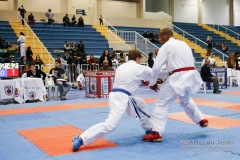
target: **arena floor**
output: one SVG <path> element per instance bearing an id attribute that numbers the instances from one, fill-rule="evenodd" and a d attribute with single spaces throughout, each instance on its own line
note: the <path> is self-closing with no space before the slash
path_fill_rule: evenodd
<path id="1" fill-rule="evenodd" d="M 200 109 L 209 120 L 209 128 L 202 128 L 192 123 L 186 116 L 182 108 L 178 105 L 177 100 L 172 104 L 166 129 L 166 133 L 163 136 L 163 141 L 160 143 L 145 142 L 141 140 L 144 132 L 140 127 L 139 122 L 135 119 L 125 116 L 116 130 L 108 135 L 89 146 L 83 146 L 78 152 L 72 152 L 71 139 L 76 133 L 80 133 L 95 124 L 105 120 L 109 111 L 107 98 L 98 99 L 86 98 L 84 91 L 76 90 L 71 90 L 66 98 L 70 99 L 66 101 L 50 101 L 43 103 L 13 104 L 5 105 L 0 105 L 0 160 L 74 160 L 78 159 L 85 160 L 102 160 L 106 159 L 111 160 L 144 160 L 148 159 L 181 160 L 200 160 L 217 159 L 240 160 L 240 154 L 240 86 L 224 89 L 221 95 L 212 94 L 209 90 L 206 95 L 201 91 L 193 96 L 193 98 Z M 141 86 L 137 91 L 136 95 L 145 99 L 150 112 L 152 111 L 156 94 L 145 86 Z"/>

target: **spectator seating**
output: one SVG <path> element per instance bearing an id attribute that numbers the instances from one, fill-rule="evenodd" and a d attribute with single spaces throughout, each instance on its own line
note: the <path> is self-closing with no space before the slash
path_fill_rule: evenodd
<path id="1" fill-rule="evenodd" d="M 190 23 L 174 22 L 173 24 L 183 30 L 196 37 L 202 41 L 206 43 L 206 40 L 207 36 L 211 35 L 213 39 L 213 42 L 216 43 L 220 44 L 224 41 L 226 41 L 227 46 L 230 47 L 229 52 L 235 52 L 240 50 L 240 47 L 237 45 L 228 40 L 227 40 L 223 37 L 222 37 L 217 34 L 216 34 L 212 31 L 207 30 L 198 25 L 199 24 Z M 216 57 L 222 58 L 222 54 L 219 53 L 213 50 L 213 54 L 214 53 Z M 192 37 L 188 35 L 185 35 L 185 37 L 192 41 L 196 40 Z M 174 31 L 179 32 L 177 33 L 182 34 L 182 31 L 178 30 L 179 29 L 174 29 Z M 203 48 L 207 48 L 207 46 L 203 44 L 200 43 L 199 45 L 203 46 L 201 47 Z M 217 48 L 220 52 L 221 50 L 222 49 L 217 47 Z"/>
<path id="2" fill-rule="evenodd" d="M 156 32 L 160 33 L 160 29 L 158 28 L 150 28 L 136 27 L 131 27 L 119 26 L 115 26 L 113 27 L 120 31 L 134 31 L 140 34 L 141 35 L 143 35 L 144 31 L 147 31 L 148 35 L 149 34 L 151 30 L 154 35 L 155 35 Z M 161 46 L 159 42 L 157 40 L 154 44 L 159 47 Z"/>
<path id="3" fill-rule="evenodd" d="M 11 27 L 11 26 L 8 21 L 0 21 L 0 37 L 3 37 L 5 40 L 5 44 L 3 45 L 6 45 L 8 41 L 9 42 L 12 44 L 14 41 L 18 46 L 17 42 L 17 38 L 18 39 L 14 31 Z M 17 52 L 12 52 L 14 53 L 10 53 L 9 56 L 14 56 L 14 58 L 12 58 L 13 61 L 18 62 L 20 61 L 20 54 Z M 0 64 L 4 59 L 5 61 L 5 58 L 1 58 L 1 55 L 5 53 L 7 51 L 5 50 L 0 50 Z"/>
<path id="4" fill-rule="evenodd" d="M 108 41 L 90 25 L 85 25 L 85 27 L 84 28 L 74 27 L 64 27 L 62 23 L 54 23 L 52 27 L 49 27 L 44 23 L 39 22 L 35 24 L 37 25 L 32 25 L 31 27 L 36 34 L 43 43 L 50 53 L 52 54 L 53 58 L 56 58 L 58 54 L 63 54 L 64 45 L 65 41 L 68 41 L 71 46 L 72 41 L 75 41 L 76 45 L 78 45 L 80 40 L 84 43 L 85 47 L 85 51 L 87 55 L 94 55 L 94 57 L 99 58 L 102 54 L 105 49 L 109 49 Z M 112 53 L 112 48 L 110 48 L 110 53 Z"/>

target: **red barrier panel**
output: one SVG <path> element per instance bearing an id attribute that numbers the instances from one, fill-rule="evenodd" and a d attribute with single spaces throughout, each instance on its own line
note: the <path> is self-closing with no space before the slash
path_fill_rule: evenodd
<path id="1" fill-rule="evenodd" d="M 85 78 L 86 82 L 86 97 L 97 98 L 101 98 L 108 97 L 108 96 L 112 89 L 115 75 L 115 71 L 87 71 Z"/>

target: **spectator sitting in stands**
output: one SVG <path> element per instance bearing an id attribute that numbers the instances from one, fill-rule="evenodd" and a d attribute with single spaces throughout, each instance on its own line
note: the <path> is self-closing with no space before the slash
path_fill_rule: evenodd
<path id="1" fill-rule="evenodd" d="M 209 64 L 210 66 L 210 61 L 211 60 L 207 59 L 206 58 L 205 63 L 202 67 L 201 70 L 201 77 L 204 82 L 213 82 L 213 84 L 214 88 L 213 93 L 220 94 L 221 92 L 222 91 L 218 90 L 219 86 L 218 78 L 215 76 L 214 76 L 211 74 Z"/>
<path id="2" fill-rule="evenodd" d="M 38 65 L 39 66 L 38 69 L 42 70 L 42 65 L 44 65 L 44 63 L 40 57 L 41 56 L 37 55 L 35 61 L 34 60 L 35 65 Z"/>
<path id="3" fill-rule="evenodd" d="M 123 52 L 120 52 L 118 59 L 118 62 L 121 64 L 126 62 L 126 58 L 125 60 Z"/>
<path id="4" fill-rule="evenodd" d="M 77 61 L 72 54 L 70 54 L 68 60 L 67 59 L 67 64 L 72 65 L 77 65 L 79 63 Z"/>
<path id="5" fill-rule="evenodd" d="M 81 15 L 78 20 L 78 26 L 80 27 L 84 27 L 84 20 Z"/>
<path id="6" fill-rule="evenodd" d="M 100 58 L 99 63 L 99 67 L 102 67 L 103 66 L 103 62 L 104 60 L 108 60 L 110 68 L 111 66 L 112 68 L 112 62 L 110 56 L 108 48 L 107 50 L 106 48 Z"/>
<path id="7" fill-rule="evenodd" d="M 144 38 L 148 39 L 149 37 L 148 33 L 146 32 L 148 31 L 144 31 L 143 36 Z"/>
<path id="8" fill-rule="evenodd" d="M 72 23 L 72 27 L 75 27 L 77 21 L 76 20 L 75 15 L 73 15 L 71 23 Z"/>
<path id="9" fill-rule="evenodd" d="M 78 87 L 79 85 L 79 90 L 82 90 L 83 87 L 85 87 L 85 80 L 86 70 L 82 70 L 82 73 L 77 77 Z"/>
<path id="10" fill-rule="evenodd" d="M 43 82 L 44 81 L 46 77 L 46 73 L 39 69 L 36 69 L 36 67 L 34 63 L 32 63 L 29 65 L 29 69 L 31 70 L 27 71 L 27 77 L 34 78 L 42 78 Z"/>
<path id="11" fill-rule="evenodd" d="M 69 53 L 71 51 L 70 46 L 68 43 L 68 41 L 65 41 L 64 46 L 64 52 L 68 51 Z"/>
<path id="12" fill-rule="evenodd" d="M 155 38 L 153 32 L 152 34 L 152 29 L 149 34 L 149 38 L 150 42 L 154 43 L 155 42 Z"/>
<path id="13" fill-rule="evenodd" d="M 76 51 L 77 52 L 78 49 L 75 42 L 73 40 L 72 43 L 70 47 L 71 52 L 73 55 Z"/>
<path id="14" fill-rule="evenodd" d="M 11 49 L 13 52 L 17 52 L 18 51 L 18 47 L 14 41 L 11 45 Z"/>
<path id="15" fill-rule="evenodd" d="M 117 67 L 119 63 L 116 57 L 117 55 L 113 53 L 111 57 L 113 69 L 115 70 Z M 114 50 L 114 52 L 115 52 L 115 51 Z"/>
<path id="16" fill-rule="evenodd" d="M 103 62 L 103 66 L 99 68 L 99 71 L 109 71 L 114 69 L 110 67 L 109 64 L 108 60 L 104 60 Z"/>
<path id="17" fill-rule="evenodd" d="M 34 17 L 32 13 L 30 13 L 30 15 L 28 17 L 28 21 L 30 25 L 35 25 L 35 21 Z"/>
<path id="18" fill-rule="evenodd" d="M 227 63 L 228 68 L 236 69 L 236 62 L 238 58 L 240 55 L 240 53 L 238 52 L 233 52 L 235 53 L 231 53 L 229 56 Z"/>
<path id="19" fill-rule="evenodd" d="M 85 53 L 84 46 L 84 45 L 83 41 L 80 41 L 78 45 L 78 52 L 81 53 Z"/>
<path id="20" fill-rule="evenodd" d="M 229 47 L 227 46 L 225 41 L 223 41 L 221 45 L 222 50 L 223 52 L 227 52 L 229 49 Z"/>
<path id="21" fill-rule="evenodd" d="M 87 66 L 88 62 L 85 54 L 82 54 L 82 56 L 79 60 L 79 64 L 81 68 L 81 70 L 84 70 L 82 69 L 87 70 Z"/>
<path id="22" fill-rule="evenodd" d="M 59 60 L 55 60 L 55 68 L 52 68 L 49 73 L 51 75 L 52 75 L 53 80 L 55 85 L 59 87 L 60 95 L 61 96 L 59 96 L 61 100 L 66 100 L 65 95 L 66 97 L 67 92 L 70 90 L 71 86 L 71 84 L 62 78 L 65 78 L 63 77 L 65 73 L 64 69 L 62 68 L 61 67 L 61 62 Z"/>
<path id="23" fill-rule="evenodd" d="M 57 55 L 57 58 L 54 60 L 59 60 L 61 63 L 62 64 L 64 65 L 67 64 L 67 60 L 66 62 L 62 57 L 61 59 L 61 55 Z"/>
<path id="24" fill-rule="evenodd" d="M 63 17 L 63 21 L 64 27 L 69 26 L 71 25 L 70 20 L 68 16 L 68 14 L 67 14 Z"/>
<path id="25" fill-rule="evenodd" d="M 2 37 L 0 37 L 0 49 L 4 49 L 5 47 L 5 39 Z"/>
<path id="26" fill-rule="evenodd" d="M 30 61 L 31 64 L 34 60 L 33 57 L 33 53 L 30 46 L 28 46 L 26 51 L 26 55 L 27 59 Z"/>
<path id="27" fill-rule="evenodd" d="M 70 56 L 70 53 L 67 51 L 66 51 L 63 57 L 63 59 L 67 62 Z"/>
<path id="28" fill-rule="evenodd" d="M 27 64 L 26 57 L 24 56 L 22 56 L 20 60 L 20 61 L 19 65 L 23 65 Z"/>
<path id="29" fill-rule="evenodd" d="M 97 61 L 95 60 L 93 55 L 90 55 L 88 62 L 89 67 L 87 68 L 90 70 L 96 70 L 95 66 L 97 63 Z"/>

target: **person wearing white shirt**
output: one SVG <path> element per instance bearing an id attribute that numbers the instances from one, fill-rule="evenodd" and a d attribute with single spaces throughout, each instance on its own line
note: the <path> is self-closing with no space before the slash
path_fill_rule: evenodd
<path id="1" fill-rule="evenodd" d="M 210 60 L 210 66 L 212 67 L 216 67 L 216 61 L 214 57 L 214 55 L 215 54 L 211 53 L 208 59 Z"/>
<path id="2" fill-rule="evenodd" d="M 20 49 L 20 53 L 21 57 L 24 56 L 26 57 L 26 49 L 25 44 L 26 38 L 24 33 L 22 32 L 20 32 L 20 36 L 17 41 L 18 42 L 19 42 Z"/>
<path id="3" fill-rule="evenodd" d="M 146 132 L 150 130 L 152 126 L 149 120 L 149 116 L 147 113 L 146 105 L 143 99 L 133 96 L 132 97 L 132 93 L 138 88 L 141 83 L 141 80 L 149 80 L 151 73 L 151 68 L 141 65 L 140 64 L 141 53 L 137 51 L 129 51 L 129 61 L 121 65 L 116 69 L 115 78 L 112 91 L 109 95 L 109 103 L 110 111 L 108 117 L 105 121 L 95 125 L 88 129 L 79 136 L 78 135 L 73 138 L 73 151 L 76 151 L 83 144 L 88 145 L 92 143 L 98 139 L 106 135 L 116 129 L 125 112 L 129 115 L 134 117 L 138 116 L 142 127 Z M 141 109 L 145 114 L 141 113 L 137 111 L 135 113 L 135 109 L 137 110 Z M 131 100 L 135 105 L 133 106 L 129 105 Z"/>
<path id="4" fill-rule="evenodd" d="M 77 78 L 78 85 L 80 90 L 82 90 L 83 87 L 85 87 L 85 80 L 86 70 L 82 70 L 82 72 Z"/>
<path id="5" fill-rule="evenodd" d="M 193 120 L 197 124 L 198 124 L 202 127 L 207 127 L 208 122 L 203 116 L 201 112 L 196 105 L 192 99 L 191 96 L 192 93 L 196 93 L 201 87 L 203 82 L 198 71 L 194 68 L 194 61 L 193 54 L 191 49 L 185 42 L 174 39 L 172 30 L 168 28 L 163 28 L 165 29 L 161 29 L 159 42 L 163 44 L 159 51 L 153 66 L 152 71 L 150 83 L 150 88 L 153 90 L 158 91 L 157 83 L 156 83 L 161 69 L 164 64 L 166 65 L 166 70 L 171 74 L 161 86 L 160 93 L 159 91 L 151 119 L 152 125 L 152 133 L 143 136 L 143 141 L 158 142 L 162 142 L 162 134 L 164 133 L 170 107 L 171 103 L 178 97 L 179 97 L 180 106 L 184 108 L 185 111 L 189 118 Z"/>

